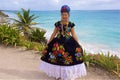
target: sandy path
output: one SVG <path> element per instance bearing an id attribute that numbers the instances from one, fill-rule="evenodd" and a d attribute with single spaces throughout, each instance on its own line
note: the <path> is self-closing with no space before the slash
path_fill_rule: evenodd
<path id="1" fill-rule="evenodd" d="M 35 52 L 30 50 L 28 51 L 23 50 L 19 48 L 13 48 L 0 46 L 0 80 L 54 80 L 56 79 L 47 76 L 46 74 L 39 70 L 40 58 L 41 57 L 37 54 L 35 54 Z M 116 78 L 117 77 L 112 76 L 107 72 L 97 68 L 90 67 L 86 70 L 88 71 L 88 75 L 85 77 L 77 79 L 78 80 L 120 80 L 120 79 Z"/>

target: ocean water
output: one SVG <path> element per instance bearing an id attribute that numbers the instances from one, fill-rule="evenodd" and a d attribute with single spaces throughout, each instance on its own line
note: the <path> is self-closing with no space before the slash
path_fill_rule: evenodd
<path id="1" fill-rule="evenodd" d="M 108 51 L 119 56 L 120 56 L 120 10 L 72 10 L 70 14 L 70 21 L 74 22 L 76 26 L 75 27 L 75 31 L 77 36 L 79 40 L 79 42 L 83 47 L 88 52 L 94 53 L 103 52 L 107 53 Z M 59 11 L 31 11 L 31 14 L 35 14 L 35 15 L 40 17 L 35 20 L 35 21 L 39 23 L 41 23 L 35 26 L 45 29 L 47 31 L 46 35 L 45 35 L 47 39 L 49 39 L 51 34 L 54 29 L 54 24 L 56 21 L 61 20 L 61 15 Z M 17 18 L 17 16 L 15 14 L 16 11 L 6 11 L 4 12 L 10 16 L 10 17 Z"/>

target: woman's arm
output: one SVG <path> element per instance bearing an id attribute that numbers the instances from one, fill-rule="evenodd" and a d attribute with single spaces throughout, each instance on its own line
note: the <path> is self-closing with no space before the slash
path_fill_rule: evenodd
<path id="1" fill-rule="evenodd" d="M 72 36 L 77 43 L 79 44 L 78 39 L 75 32 L 74 28 L 75 27 L 71 28 L 71 32 Z"/>
<path id="2" fill-rule="evenodd" d="M 48 42 L 46 43 L 48 44 L 52 41 L 58 31 L 59 30 L 55 27 L 53 32 Z"/>

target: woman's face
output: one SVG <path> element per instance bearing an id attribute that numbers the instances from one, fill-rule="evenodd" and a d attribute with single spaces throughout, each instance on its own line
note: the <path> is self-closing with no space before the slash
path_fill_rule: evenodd
<path id="1" fill-rule="evenodd" d="M 68 21 L 69 17 L 69 14 L 67 12 L 63 12 L 62 14 L 61 12 L 61 17 L 62 21 Z"/>

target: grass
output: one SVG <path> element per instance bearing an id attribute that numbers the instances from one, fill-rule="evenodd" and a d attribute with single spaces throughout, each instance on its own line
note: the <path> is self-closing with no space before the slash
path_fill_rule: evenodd
<path id="1" fill-rule="evenodd" d="M 97 65 L 105 69 L 110 72 L 115 73 L 119 78 L 120 76 L 120 58 L 115 55 L 110 55 L 110 52 L 106 53 L 108 54 L 106 56 L 103 52 L 96 54 L 89 54 L 85 52 L 87 51 L 84 51 L 84 61 L 87 67 L 88 66 L 89 66 L 90 63 Z"/>

